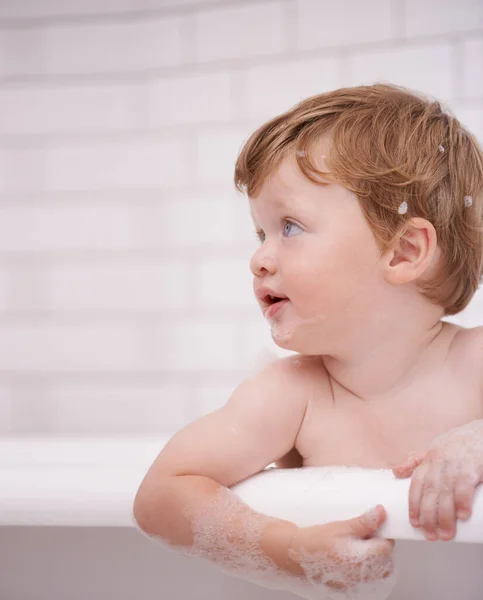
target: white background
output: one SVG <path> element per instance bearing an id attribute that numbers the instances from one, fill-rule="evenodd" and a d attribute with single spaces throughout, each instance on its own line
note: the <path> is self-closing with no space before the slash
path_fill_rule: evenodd
<path id="1" fill-rule="evenodd" d="M 272 347 L 269 331 L 252 296 L 249 258 L 255 244 L 245 198 L 235 192 L 232 182 L 234 162 L 241 145 L 256 126 L 305 97 L 341 86 L 388 81 L 424 91 L 443 101 L 483 141 L 483 2 L 479 0 L 341 0 L 337 2 L 306 0 L 0 0 L 0 435 L 154 434 L 170 432 L 225 403 L 234 386 L 253 368 L 260 350 Z M 466 326 L 483 324 L 483 297 L 478 294 L 467 311 L 455 320 Z"/>

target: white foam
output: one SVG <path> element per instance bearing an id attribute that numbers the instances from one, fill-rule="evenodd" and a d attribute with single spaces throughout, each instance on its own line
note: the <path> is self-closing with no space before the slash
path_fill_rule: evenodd
<path id="1" fill-rule="evenodd" d="M 182 554 L 207 560 L 229 574 L 258 584 L 271 589 L 289 591 L 307 600 L 371 600 L 385 600 L 391 592 L 396 582 L 391 546 L 382 539 L 362 540 L 349 537 L 340 538 L 334 544 L 334 538 L 327 535 L 316 536 L 316 546 L 323 550 L 309 551 L 302 544 L 297 551 L 297 559 L 292 558 L 299 567 L 299 572 L 288 572 L 269 558 L 262 548 L 263 531 L 276 520 L 271 517 L 252 510 L 229 489 L 220 487 L 215 497 L 204 503 L 188 507 L 184 513 L 190 520 L 193 536 L 192 546 L 179 548 Z"/>

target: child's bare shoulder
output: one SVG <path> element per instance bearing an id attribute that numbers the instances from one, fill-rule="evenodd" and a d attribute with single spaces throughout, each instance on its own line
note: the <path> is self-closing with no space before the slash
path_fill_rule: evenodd
<path id="1" fill-rule="evenodd" d="M 271 378 L 281 386 L 281 390 L 291 396 L 295 393 L 302 394 L 305 400 L 313 393 L 315 389 L 320 390 L 320 385 L 324 386 L 329 386 L 329 379 L 321 356 L 294 355 L 277 360 L 273 365 L 273 369 L 266 371 L 265 377 L 268 382 Z"/>
<path id="2" fill-rule="evenodd" d="M 463 354 L 466 358 L 470 354 L 476 353 L 474 357 L 476 359 L 481 358 L 483 354 L 483 326 L 468 328 L 461 327 L 453 324 L 447 324 L 447 326 L 450 330 L 451 340 L 451 354 L 458 358 Z"/>
<path id="3" fill-rule="evenodd" d="M 471 328 L 465 328 L 455 325 L 451 325 L 451 330 L 452 336 L 446 361 L 447 370 L 456 381 L 472 390 L 476 391 L 482 399 L 482 408 L 483 406 L 483 326 Z"/>
<path id="4" fill-rule="evenodd" d="M 458 335 L 464 340 L 466 344 L 471 345 L 479 352 L 483 353 L 483 326 L 478 326 L 471 328 L 459 328 Z"/>
<path id="5" fill-rule="evenodd" d="M 224 486 L 229 487 L 261 470 L 292 452 L 305 414 L 312 377 L 309 373 L 315 368 L 316 360 L 300 356 L 289 356 L 274 361 L 246 379 L 236 388 L 224 406 L 189 424 L 171 438 L 156 459 L 145 478 L 143 488 L 147 490 L 163 477 L 183 475 L 201 475 L 215 480 Z"/>
<path id="6" fill-rule="evenodd" d="M 454 359 L 467 365 L 472 371 L 481 378 L 483 386 L 483 326 L 471 328 L 467 328 L 457 327 L 453 342 L 454 352 L 453 351 Z"/>
<path id="7" fill-rule="evenodd" d="M 315 376 L 322 371 L 326 373 L 323 361 L 321 356 L 295 354 L 278 359 L 273 362 L 278 374 L 288 376 L 292 378 L 294 383 L 298 383 L 307 382 L 307 376 L 311 377 Z"/>
<path id="8" fill-rule="evenodd" d="M 302 467 L 304 462 L 301 439 L 303 436 L 304 424 L 310 416 L 313 408 L 313 400 L 315 399 L 319 402 L 325 398 L 331 398 L 331 390 L 328 375 L 321 356 L 296 355 L 278 363 L 273 375 L 286 383 L 282 389 L 287 403 L 300 403 L 303 408 L 303 413 L 292 448 L 286 454 L 274 462 L 278 468 L 297 468 Z"/>

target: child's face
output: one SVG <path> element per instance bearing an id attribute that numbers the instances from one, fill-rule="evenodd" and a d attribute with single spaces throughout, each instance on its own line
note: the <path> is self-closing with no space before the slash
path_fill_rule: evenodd
<path id="1" fill-rule="evenodd" d="M 377 310 L 374 303 L 377 294 L 381 294 L 383 279 L 377 268 L 380 252 L 354 194 L 338 184 L 317 185 L 308 180 L 299 169 L 294 156 L 285 160 L 275 174 L 265 182 L 258 196 L 250 199 L 250 210 L 255 227 L 261 237 L 261 244 L 251 259 L 250 267 L 254 276 L 255 293 L 266 285 L 279 295 L 287 297 L 273 316 L 268 316 L 272 326 L 272 337 L 279 346 L 307 354 L 322 354 L 330 349 L 343 331 Z M 268 305 L 258 297 L 262 310 Z"/>

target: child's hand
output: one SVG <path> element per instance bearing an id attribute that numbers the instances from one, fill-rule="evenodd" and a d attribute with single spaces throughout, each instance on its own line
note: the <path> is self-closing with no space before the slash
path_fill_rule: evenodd
<path id="1" fill-rule="evenodd" d="M 415 527 L 422 527 L 426 538 L 431 541 L 440 540 L 451 540 L 456 534 L 456 519 L 468 520 L 471 516 L 473 499 L 476 486 L 483 481 L 483 420 L 476 420 L 436 437 L 424 455 L 412 456 L 403 464 L 392 469 L 397 478 L 406 478 L 413 474 L 409 494 L 409 515 L 411 524 Z"/>
<path id="2" fill-rule="evenodd" d="M 395 582 L 394 573 L 393 548 L 395 544 L 394 540 L 375 537 L 378 530 L 386 519 L 385 507 L 379 506 L 355 518 L 343 521 L 337 521 L 325 524 L 299 528 L 290 545 L 288 552 L 289 557 L 302 567 L 309 581 L 314 585 L 324 585 L 334 590 L 351 590 L 362 584 L 377 584 L 380 593 L 376 597 L 388 597 Z"/>

